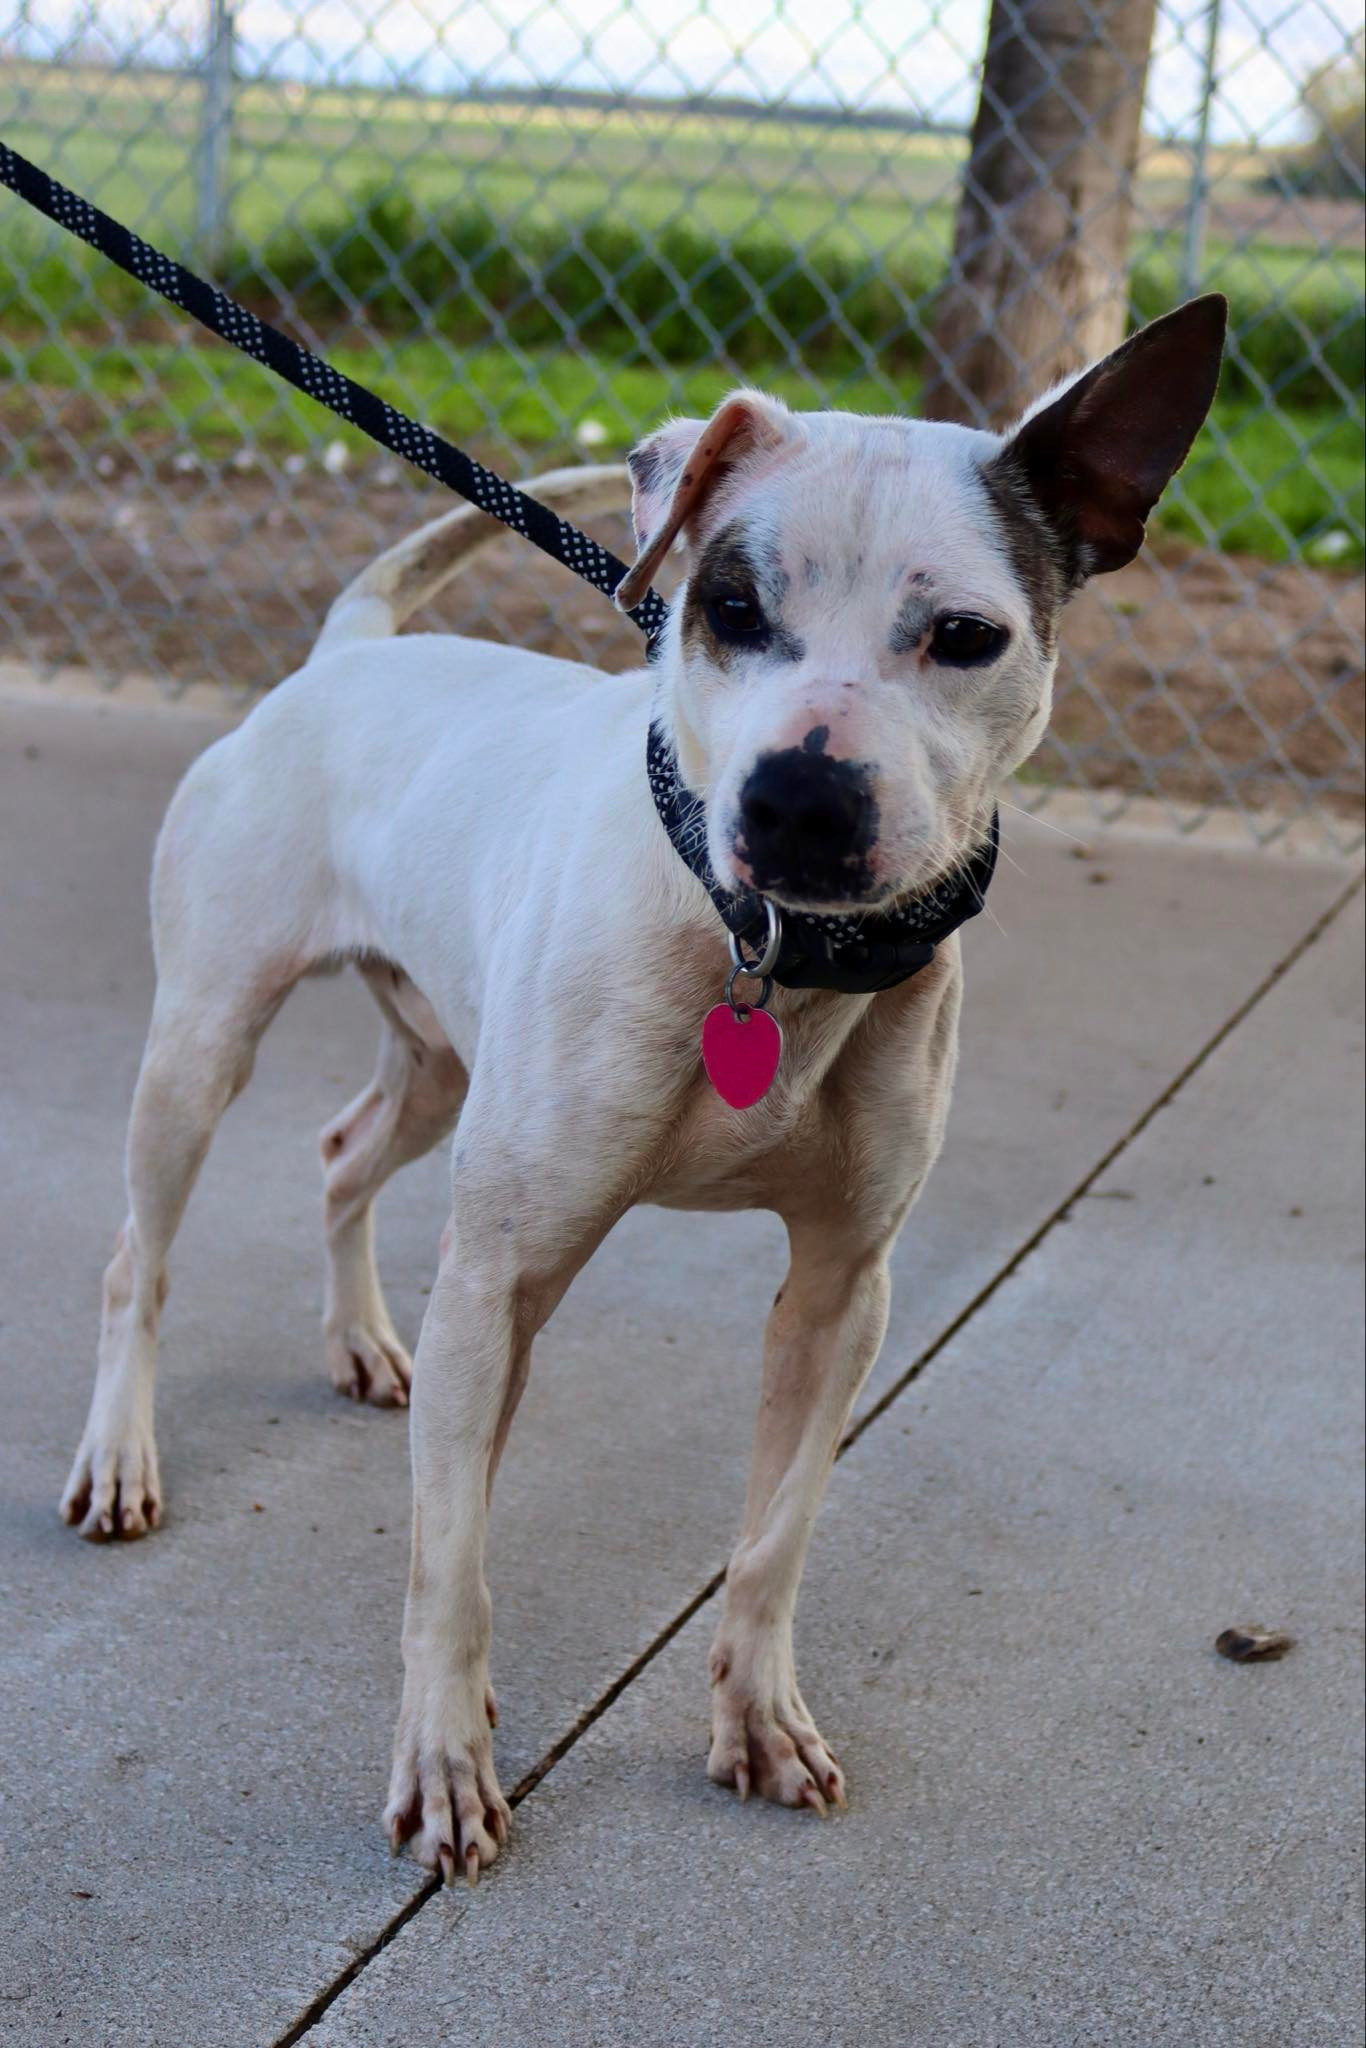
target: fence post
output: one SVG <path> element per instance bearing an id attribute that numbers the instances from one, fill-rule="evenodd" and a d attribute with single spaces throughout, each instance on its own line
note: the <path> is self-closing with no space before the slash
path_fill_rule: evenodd
<path id="1" fill-rule="evenodd" d="M 225 253 L 228 235 L 230 153 L 233 106 L 234 18 L 228 0 L 209 0 L 207 40 L 202 65 L 201 119 L 196 148 L 196 252 L 199 260 L 210 269 L 216 268 Z"/>
<path id="2" fill-rule="evenodd" d="M 1209 181 L 1207 163 L 1211 104 L 1214 96 L 1221 9 L 1221 0 L 1208 0 L 1202 70 L 1201 96 L 1193 154 L 1181 278 L 1183 300 L 1195 296 L 1200 290 Z"/>

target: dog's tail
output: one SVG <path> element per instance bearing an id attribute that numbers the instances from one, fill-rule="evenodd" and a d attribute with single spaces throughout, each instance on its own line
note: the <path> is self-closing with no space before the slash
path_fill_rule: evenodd
<path id="1" fill-rule="evenodd" d="M 350 643 L 395 635 L 409 616 L 431 600 L 489 542 L 508 531 L 501 523 L 470 505 L 460 505 L 406 537 L 375 560 L 340 593 L 328 611 L 312 653 L 330 652 Z M 528 481 L 522 488 L 555 511 L 577 521 L 599 512 L 624 510 L 630 501 L 630 477 L 624 465 L 567 467 Z"/>

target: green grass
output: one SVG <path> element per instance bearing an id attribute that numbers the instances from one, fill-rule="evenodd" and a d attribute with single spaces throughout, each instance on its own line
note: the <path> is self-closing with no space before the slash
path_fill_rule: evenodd
<path id="1" fill-rule="evenodd" d="M 654 229 L 679 221 L 716 240 L 765 229 L 795 246 L 813 239 L 851 258 L 922 258 L 932 270 L 947 250 L 957 178 L 966 146 L 961 137 L 782 121 L 754 123 L 700 116 L 466 105 L 407 94 L 240 87 L 235 105 L 232 216 L 241 243 L 256 246 L 294 222 L 334 236 L 346 209 L 369 191 L 405 192 L 428 214 L 473 204 L 510 228 L 597 219 Z M 0 134 L 116 214 L 135 217 L 149 235 L 185 246 L 194 220 L 191 146 L 199 107 L 197 87 L 187 78 L 70 72 L 12 65 L 0 71 Z M 1208 279 L 1250 300 L 1289 290 L 1361 292 L 1366 276 L 1361 252 L 1343 250 L 1326 260 L 1309 251 L 1260 243 L 1245 252 L 1211 246 Z M 1139 186 L 1170 204 L 1170 170 L 1155 152 L 1152 175 Z M 1223 192 L 1247 181 L 1232 157 L 1226 169 L 1216 151 L 1215 175 Z"/>
<path id="2" fill-rule="evenodd" d="M 359 305 L 371 327 L 400 338 L 418 326 L 465 347 L 502 332 L 517 351 L 581 347 L 626 367 L 636 362 L 699 366 L 723 354 L 746 371 L 771 362 L 791 336 L 802 361 L 826 379 L 859 374 L 871 360 L 900 381 L 918 370 L 946 249 L 923 220 L 919 239 L 874 259 L 829 234 L 797 247 L 769 222 L 724 242 L 691 218 L 648 229 L 605 212 L 549 218 L 530 210 L 505 215 L 467 200 L 433 216 L 405 194 L 370 190 L 344 204 L 334 196 L 307 229 L 291 223 L 224 266 L 229 286 L 269 315 L 281 297 L 323 334 L 335 333 Z M 1349 277 L 1303 261 L 1278 296 L 1270 281 L 1294 259 L 1285 251 L 1255 249 L 1213 258 L 1210 275 L 1230 296 L 1232 343 L 1223 381 L 1227 395 L 1272 396 L 1275 406 L 1344 405 L 1366 377 L 1366 311 Z M 141 322 L 151 308 L 142 286 L 52 232 L 23 223 L 0 252 L 0 325 L 15 339 L 51 323 L 70 333 L 92 334 L 111 318 Z M 1137 253 L 1131 280 L 1135 319 L 1153 317 L 1179 296 L 1175 254 L 1155 242 Z"/>
<path id="3" fill-rule="evenodd" d="M 707 328 L 723 333 L 730 363 L 793 402 L 878 411 L 913 406 L 921 359 L 915 322 L 927 322 L 948 247 L 962 138 L 661 113 L 464 106 L 406 95 L 245 86 L 236 97 L 232 219 L 239 246 L 226 278 L 268 311 L 278 282 L 316 323 L 337 363 L 453 436 L 553 460 L 574 449 L 569 423 L 595 418 L 616 451 L 672 408 L 707 412 L 732 382 Z M 1366 353 L 1361 252 L 1211 244 L 1206 277 L 1233 301 L 1235 348 L 1213 425 L 1161 515 L 1168 529 L 1277 558 L 1348 526 L 1352 561 L 1362 560 L 1359 398 Z M 87 392 L 151 449 L 195 447 L 214 459 L 235 451 L 245 429 L 273 453 L 304 452 L 339 430 L 252 365 L 219 346 L 187 345 L 141 287 L 12 205 L 0 215 L 0 417 L 14 430 L 37 425 L 39 392 Z M 0 72 L 0 134 L 176 251 L 186 249 L 192 220 L 191 151 L 199 97 L 190 80 L 9 66 Z M 1150 318 L 1179 295 L 1175 242 L 1149 237 L 1135 248 L 1134 314 Z M 378 342 L 357 347 L 338 284 L 363 305 Z M 806 377 L 787 367 L 767 317 L 799 339 Z M 134 329 L 130 347 L 102 346 L 110 314 Z M 1147 189 L 1170 201 L 1173 166 L 1157 163 Z M 833 296 L 878 368 L 828 312 Z M 681 309 L 663 255 L 703 319 Z M 491 308 L 514 346 L 489 345 Z M 551 297 L 571 318 L 569 338 L 543 302 Z M 1274 411 L 1261 406 L 1258 379 L 1275 391 Z M 440 338 L 409 341 L 419 323 Z M 1217 175 L 1243 176 L 1233 157 Z"/>
<path id="4" fill-rule="evenodd" d="M 834 232 L 849 250 L 894 248 L 920 235 L 919 217 L 927 207 L 940 213 L 932 232 L 943 240 L 964 143 L 954 136 L 877 133 L 791 122 L 753 124 L 695 116 L 577 113 L 565 109 L 497 108 L 360 92 L 292 94 L 279 86 L 240 88 L 235 107 L 232 210 L 235 230 L 246 243 L 259 242 L 291 218 L 314 219 L 378 184 L 405 190 L 426 210 L 440 210 L 472 196 L 504 218 L 619 214 L 651 228 L 683 216 L 713 234 L 730 235 L 770 218 L 789 239 Z M 197 88 L 186 79 L 47 72 L 13 65 L 0 79 L 0 130 L 12 144 L 116 214 L 134 210 L 149 236 L 185 241 L 193 222 L 192 144 L 198 107 Z"/>
<path id="5" fill-rule="evenodd" d="M 490 447 L 487 422 L 497 419 L 502 443 L 522 448 L 530 465 L 616 455 L 672 409 L 708 414 L 734 381 L 724 370 L 701 366 L 668 373 L 555 349 L 520 362 L 497 348 L 452 352 L 434 341 L 396 345 L 381 365 L 371 349 L 342 346 L 331 351 L 338 368 L 377 387 L 452 439 Z M 192 448 L 211 460 L 225 460 L 249 439 L 273 457 L 316 450 L 320 439 L 341 438 L 358 457 L 374 454 L 373 445 L 223 346 L 150 341 L 115 349 L 48 341 L 20 351 L 0 340 L 0 423 L 20 430 L 31 417 L 35 386 L 54 399 L 63 393 L 92 395 L 117 423 L 118 434 L 154 456 Z M 1351 547 L 1336 559 L 1342 566 L 1363 562 L 1363 480 L 1360 435 L 1351 420 L 1319 408 L 1267 415 L 1255 403 L 1220 401 L 1207 431 L 1159 514 L 1159 529 L 1277 560 L 1308 550 L 1328 532 L 1347 530 Z M 841 380 L 836 401 L 850 410 L 876 412 L 915 405 L 913 378 L 890 397 L 886 380 L 864 376 Z M 824 402 L 828 390 L 780 365 L 755 366 L 756 381 L 798 406 Z M 587 450 L 573 440 L 573 428 L 587 419 L 604 429 L 604 439 Z"/>
<path id="6" fill-rule="evenodd" d="M 1158 514 L 1162 529 L 1202 541 L 1212 536 L 1221 548 L 1279 560 L 1296 553 L 1316 559 L 1328 535 L 1346 534 L 1346 548 L 1333 541 L 1322 558 L 1343 566 L 1360 566 L 1365 558 L 1366 501 L 1360 423 L 1324 408 L 1281 410 L 1271 414 L 1254 401 L 1218 402 L 1209 425 Z"/>
<path id="7" fill-rule="evenodd" d="M 590 419 L 605 431 L 592 452 L 607 458 L 624 453 L 638 436 L 673 410 L 708 414 L 735 384 L 727 371 L 703 366 L 671 376 L 646 367 L 622 368 L 585 355 L 552 350 L 522 360 L 494 347 L 455 353 L 435 342 L 419 341 L 390 349 L 382 366 L 371 349 L 341 345 L 328 352 L 337 367 L 394 399 L 453 440 L 488 442 L 490 418 L 497 419 L 500 439 L 528 450 L 532 460 L 585 455 L 573 436 L 574 426 Z M 20 414 L 33 391 L 94 395 L 118 422 L 120 434 L 155 453 L 192 448 L 211 459 L 224 459 L 249 438 L 274 456 L 316 450 L 320 439 L 341 439 L 356 455 L 375 453 L 373 444 L 223 345 L 186 348 L 174 342 L 144 342 L 118 348 L 74 347 L 64 339 L 17 351 L 0 339 L 0 417 Z M 824 392 L 790 370 L 775 365 L 763 378 L 764 386 L 797 405 L 819 404 Z M 885 383 L 866 377 L 843 384 L 839 401 L 854 410 L 887 411 L 891 403 Z"/>

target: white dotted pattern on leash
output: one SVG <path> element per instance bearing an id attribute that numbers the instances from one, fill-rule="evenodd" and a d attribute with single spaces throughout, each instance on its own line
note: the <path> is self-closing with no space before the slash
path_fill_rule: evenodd
<path id="1" fill-rule="evenodd" d="M 63 187 L 55 185 L 52 188 L 58 217 L 61 224 L 84 240 L 92 242 L 96 233 L 96 211 L 89 202 Z"/>
<path id="2" fill-rule="evenodd" d="M 403 458 L 439 478 L 441 473 L 431 432 L 385 402 L 382 403 L 388 445 Z"/>
<path id="3" fill-rule="evenodd" d="M 135 235 L 130 235 L 131 260 L 136 275 L 154 290 L 178 306 L 183 306 L 183 296 L 178 269 L 168 258 Z"/>
<path id="4" fill-rule="evenodd" d="M 521 493 L 505 479 L 485 469 L 483 465 L 475 461 L 472 465 L 476 501 L 482 509 L 523 536 L 527 536 L 525 501 Z"/>
<path id="5" fill-rule="evenodd" d="M 298 353 L 301 378 L 308 394 L 348 421 L 354 423 L 349 385 L 346 379 L 329 364 L 307 351 L 300 349 Z"/>
<path id="6" fill-rule="evenodd" d="M 559 524 L 559 538 L 562 560 L 584 580 L 605 593 L 611 593 L 610 564 L 606 551 L 590 537 L 562 520 Z"/>
<path id="7" fill-rule="evenodd" d="M 215 310 L 218 318 L 219 330 L 227 340 L 261 362 L 267 361 L 265 339 L 262 324 L 258 317 L 221 292 L 215 292 Z"/>
<path id="8" fill-rule="evenodd" d="M 384 431 L 363 428 L 398 455 L 477 504 L 483 511 L 554 556 L 601 593 L 611 598 L 626 569 L 604 547 L 420 424 L 349 380 L 326 361 L 275 330 L 223 292 L 201 280 L 0 142 L 0 177 L 4 184 L 90 246 L 105 254 L 164 299 L 186 311 L 252 359 L 261 362 L 353 426 L 357 396 L 379 407 Z M 653 589 L 630 612 L 647 637 L 647 658 L 652 658 L 669 609 Z M 686 844 L 699 849 L 705 836 L 705 812 L 694 799 L 686 827 Z M 46 196 L 37 199 L 27 187 L 37 184 Z M 127 255 L 119 252 L 119 239 L 126 241 Z"/>

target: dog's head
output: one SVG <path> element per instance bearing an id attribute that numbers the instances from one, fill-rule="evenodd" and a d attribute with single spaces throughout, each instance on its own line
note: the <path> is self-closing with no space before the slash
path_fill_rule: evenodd
<path id="1" fill-rule="evenodd" d="M 663 653 L 665 709 L 685 781 L 706 799 L 710 863 L 723 886 L 759 890 L 787 907 L 838 911 L 886 904 L 942 876 L 979 837 L 995 790 L 1037 745 L 1049 717 L 1059 611 L 1090 575 L 1118 568 L 1138 553 L 1148 512 L 1187 453 L 1215 394 L 1225 323 L 1225 301 L 1209 295 L 1157 321 L 1039 404 L 1005 438 L 952 425 L 834 413 L 797 415 L 755 391 L 732 394 L 708 422 L 676 421 L 645 440 L 630 455 L 638 554 L 617 601 L 633 605 L 676 540 L 686 546 L 687 576 L 670 620 Z"/>

